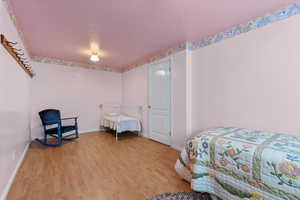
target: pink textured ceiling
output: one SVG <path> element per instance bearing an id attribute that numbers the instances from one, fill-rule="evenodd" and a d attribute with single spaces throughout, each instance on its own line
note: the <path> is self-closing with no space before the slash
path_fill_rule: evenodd
<path id="1" fill-rule="evenodd" d="M 238 24 L 243 23 L 272 11 L 283 8 L 297 1 L 294 0 L 174 0 L 54 0 L 10 0 L 20 28 L 23 32 L 27 47 L 33 56 L 47 57 L 83 63 L 92 64 L 89 60 L 90 49 L 99 46 L 102 60 L 98 65 L 112 67 L 117 69 L 135 62 L 140 59 L 177 45 L 186 41 L 196 41 L 225 30 Z"/>

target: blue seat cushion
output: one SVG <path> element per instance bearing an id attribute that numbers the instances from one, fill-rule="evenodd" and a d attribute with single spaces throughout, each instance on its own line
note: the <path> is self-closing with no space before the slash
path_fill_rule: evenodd
<path id="1" fill-rule="evenodd" d="M 62 126 L 61 128 L 61 132 L 64 133 L 65 133 L 76 130 L 76 126 Z M 50 128 L 52 129 L 47 129 L 46 132 L 46 134 L 57 134 L 57 128 Z"/>

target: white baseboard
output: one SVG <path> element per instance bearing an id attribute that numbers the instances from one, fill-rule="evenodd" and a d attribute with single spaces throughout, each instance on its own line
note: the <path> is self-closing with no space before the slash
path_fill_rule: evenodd
<path id="1" fill-rule="evenodd" d="M 178 145 L 171 145 L 172 148 L 177 150 L 181 152 L 184 147 L 176 146 Z"/>
<path id="2" fill-rule="evenodd" d="M 176 150 L 181 152 L 182 151 L 184 147 L 179 146 L 172 144 L 171 143 L 170 147 Z M 149 135 L 140 135 L 145 138 L 149 139 L 151 138 L 147 136 Z"/>
<path id="3" fill-rule="evenodd" d="M 99 129 L 93 129 L 89 130 L 81 130 L 80 129 L 79 134 L 84 134 L 93 132 L 102 131 Z"/>
<path id="4" fill-rule="evenodd" d="M 80 135 L 83 134 L 94 132 L 100 131 L 100 129 L 93 129 L 89 130 L 79 130 L 78 132 Z M 37 139 L 43 140 L 44 138 L 42 135 L 41 137 L 33 138 L 32 139 L 33 142 L 36 138 Z"/>
<path id="5" fill-rule="evenodd" d="M 21 166 L 24 159 L 28 150 L 30 144 L 28 143 L 25 147 L 25 148 L 20 158 L 19 159 L 15 168 L 6 185 L 2 194 L 0 198 L 0 200 L 6 200 L 8 194 L 13 183 L 15 177 L 18 171 Z"/>
<path id="6" fill-rule="evenodd" d="M 149 138 L 148 134 L 146 132 L 142 132 L 141 135 L 142 136 L 146 138 Z"/>

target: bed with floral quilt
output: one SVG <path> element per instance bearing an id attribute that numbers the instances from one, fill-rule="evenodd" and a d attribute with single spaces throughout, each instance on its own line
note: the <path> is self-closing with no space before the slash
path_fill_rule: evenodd
<path id="1" fill-rule="evenodd" d="M 175 169 L 182 178 L 191 182 L 191 188 L 196 191 L 201 192 L 207 192 L 216 195 L 224 200 L 300 200 L 300 137 L 296 136 L 292 136 L 265 131 L 252 130 L 233 127 L 222 127 L 204 131 L 188 140 L 186 148 L 182 150 L 181 154 L 176 163 Z"/>

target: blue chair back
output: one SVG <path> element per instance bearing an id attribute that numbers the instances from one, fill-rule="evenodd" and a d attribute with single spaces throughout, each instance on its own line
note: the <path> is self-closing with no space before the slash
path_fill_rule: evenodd
<path id="1" fill-rule="evenodd" d="M 50 125 L 55 124 L 58 122 L 56 121 L 61 121 L 61 118 L 60 111 L 55 109 L 45 109 L 47 110 L 40 111 L 39 114 L 40 117 L 43 125 L 45 126 L 46 125 Z"/>

